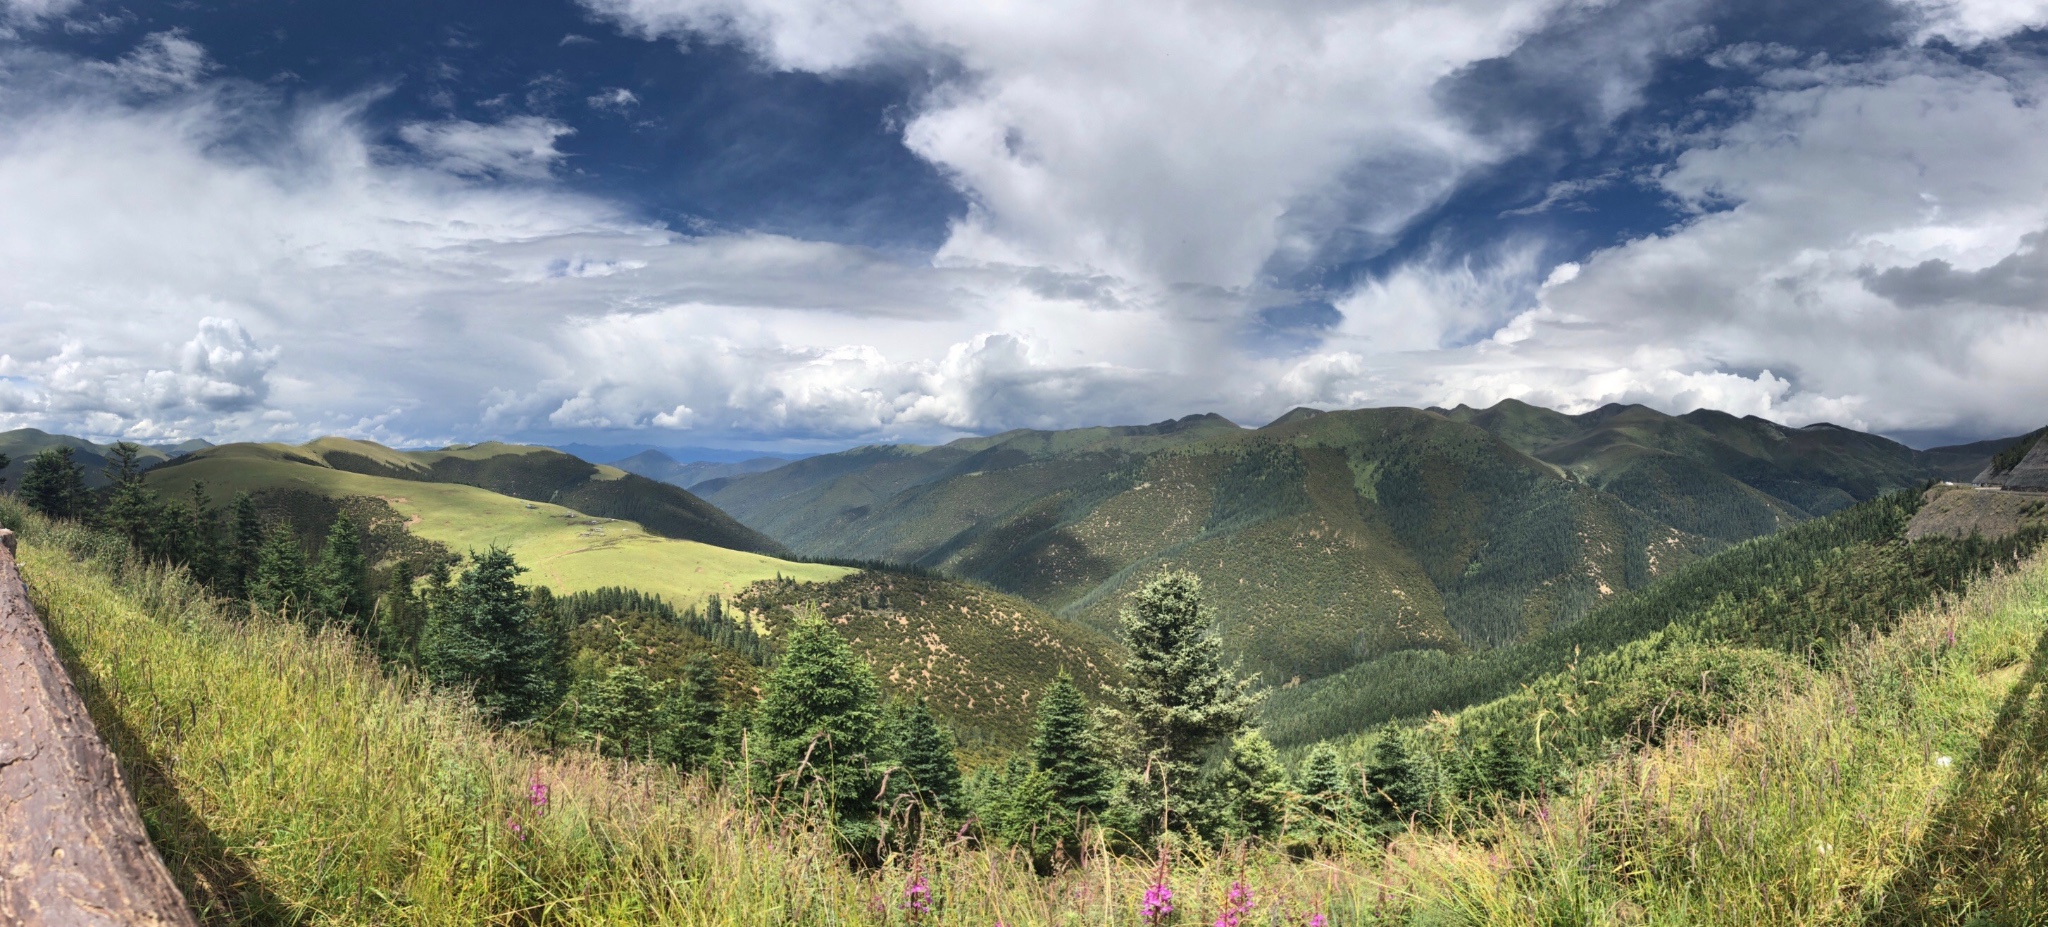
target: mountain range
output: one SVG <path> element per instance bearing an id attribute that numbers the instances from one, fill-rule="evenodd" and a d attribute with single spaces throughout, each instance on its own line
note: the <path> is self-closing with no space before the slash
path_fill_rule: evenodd
<path id="1" fill-rule="evenodd" d="M 1244 428 L 1217 415 L 1197 415 L 1151 425 L 1005 433 L 937 446 L 877 445 L 809 458 L 763 472 L 706 481 L 695 492 L 800 555 L 900 562 L 982 582 L 1098 630 L 1112 632 L 1123 595 L 1163 568 L 1185 568 L 1202 576 L 1228 650 L 1272 683 L 1292 686 L 1398 650 L 1458 651 L 1499 646 L 1572 622 L 1597 604 L 1723 547 L 1930 480 L 1967 478 L 2010 442 L 1919 451 L 1887 439 L 1828 424 L 1794 427 L 1707 410 L 1672 416 L 1641 406 L 1614 405 L 1573 416 L 1510 400 L 1489 408 L 1296 410 L 1260 428 Z"/>

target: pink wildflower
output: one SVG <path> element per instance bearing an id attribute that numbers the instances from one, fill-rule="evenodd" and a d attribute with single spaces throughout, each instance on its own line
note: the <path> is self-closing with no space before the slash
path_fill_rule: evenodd
<path id="1" fill-rule="evenodd" d="M 1141 906 L 1141 917 L 1147 924 L 1156 925 L 1162 924 L 1175 909 L 1172 903 L 1173 892 L 1165 882 L 1161 881 L 1148 887 Z"/>
<path id="2" fill-rule="evenodd" d="M 914 922 L 920 919 L 932 910 L 930 887 L 922 874 L 918 874 L 905 888 L 903 893 L 904 897 L 901 907 L 905 912 L 908 919 Z"/>
<path id="3" fill-rule="evenodd" d="M 1327 920 L 1324 914 L 1320 913 L 1316 913 L 1311 916 L 1308 923 L 1309 927 L 1327 927 Z"/>
<path id="4" fill-rule="evenodd" d="M 529 781 L 528 796 L 531 807 L 537 810 L 544 809 L 549 800 L 549 787 L 539 779 L 537 771 Z"/>
<path id="5" fill-rule="evenodd" d="M 1234 881 L 1229 889 L 1224 907 L 1214 923 L 1214 927 L 1242 927 L 1244 921 L 1250 914 L 1254 906 L 1249 891 L 1241 881 Z"/>
<path id="6" fill-rule="evenodd" d="M 514 818 L 508 818 L 506 824 L 514 838 L 522 842 L 527 840 L 528 836 L 522 824 Z"/>

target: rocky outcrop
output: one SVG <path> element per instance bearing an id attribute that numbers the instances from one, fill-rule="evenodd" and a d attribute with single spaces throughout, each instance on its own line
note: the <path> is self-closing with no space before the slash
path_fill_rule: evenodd
<path id="1" fill-rule="evenodd" d="M 2037 439 L 2024 457 L 2010 468 L 2002 472 L 1995 472 L 1989 467 L 1974 480 L 1977 485 L 2017 491 L 2048 492 L 2048 439 Z"/>
<path id="2" fill-rule="evenodd" d="M 195 923 L 162 860 L 154 849 L 113 756 L 99 736 L 85 705 L 72 685 L 23 586 L 14 557 L 15 537 L 0 529 L 0 922 L 7 925 L 189 927 Z"/>

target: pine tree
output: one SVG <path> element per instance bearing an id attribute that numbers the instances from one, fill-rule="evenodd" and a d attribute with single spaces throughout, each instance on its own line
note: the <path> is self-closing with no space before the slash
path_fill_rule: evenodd
<path id="1" fill-rule="evenodd" d="M 583 732 L 594 739 L 602 752 L 612 756 L 646 757 L 651 755 L 657 728 L 657 694 L 641 670 L 632 666 L 614 666 L 601 679 L 581 681 L 577 699 L 580 703 Z"/>
<path id="2" fill-rule="evenodd" d="M 977 776 L 972 790 L 983 834 L 1006 846 L 1024 851 L 1041 874 L 1048 873 L 1054 854 L 1062 848 L 1072 851 L 1076 846 L 1075 816 L 1056 797 L 1052 783 L 1046 772 L 1034 768 L 1021 758 L 1013 758 L 999 770 L 983 769 Z"/>
<path id="3" fill-rule="evenodd" d="M 1334 747 L 1323 741 L 1312 747 L 1300 770 L 1297 785 L 1307 807 L 1326 821 L 1340 821 L 1350 817 L 1355 807 L 1349 773 Z"/>
<path id="4" fill-rule="evenodd" d="M 914 793 L 922 803 L 945 811 L 954 810 L 958 804 L 961 781 L 961 772 L 954 752 L 955 746 L 951 733 L 940 726 L 926 704 L 920 700 L 903 713 L 893 740 L 897 751 L 897 774 L 906 777 L 908 788 L 901 791 L 906 794 Z"/>
<path id="5" fill-rule="evenodd" d="M 18 498 L 36 511 L 53 518 L 80 518 L 88 512 L 90 498 L 85 486 L 83 470 L 76 462 L 73 448 L 60 446 L 43 450 L 32 458 L 16 492 Z"/>
<path id="6" fill-rule="evenodd" d="M 227 587 L 224 591 L 232 597 L 243 598 L 251 595 L 250 587 L 254 580 L 264 541 L 265 530 L 257 508 L 251 496 L 247 492 L 236 493 L 232 501 L 228 546 L 222 567 Z"/>
<path id="7" fill-rule="evenodd" d="M 882 739 L 879 687 L 870 669 L 816 612 L 801 617 L 789 631 L 779 666 L 771 676 L 753 717 L 754 751 L 761 790 L 788 800 L 804 796 L 816 785 L 841 823 L 871 819 L 878 778 L 872 764 Z"/>
<path id="8" fill-rule="evenodd" d="M 1094 726 L 1079 692 L 1068 673 L 1062 669 L 1040 701 L 1036 717 L 1034 735 L 1029 748 L 1034 767 L 1045 774 L 1056 801 L 1070 812 L 1101 813 L 1107 803 L 1112 784 L 1111 775 L 1094 748 Z"/>
<path id="9" fill-rule="evenodd" d="M 1210 633 L 1210 618 L 1201 598 L 1200 580 L 1189 572 L 1169 572 L 1150 582 L 1119 615 L 1129 653 L 1122 665 L 1130 681 L 1117 692 L 1129 713 L 1146 766 L 1144 787 L 1129 787 L 1126 793 L 1142 813 L 1138 823 L 1147 836 L 1161 827 L 1202 829 L 1212 809 L 1214 796 L 1207 793 L 1199 774 L 1213 747 L 1243 731 L 1257 702 L 1251 682 L 1223 664 L 1221 642 Z"/>
<path id="10" fill-rule="evenodd" d="M 1425 810 L 1427 791 L 1420 768 L 1406 749 L 1399 728 L 1389 725 L 1381 732 L 1364 770 L 1365 786 L 1365 809 L 1380 821 L 1392 823 L 1402 821 Z"/>
<path id="11" fill-rule="evenodd" d="M 657 751 L 666 761 L 685 769 L 701 768 L 710 760 L 715 750 L 724 714 L 720 683 L 714 664 L 708 657 L 698 656 L 685 667 L 679 687 L 670 700 L 665 715 L 665 726 Z"/>
<path id="12" fill-rule="evenodd" d="M 1218 776 L 1217 788 L 1223 799 L 1229 816 L 1229 828 L 1238 835 L 1265 838 L 1277 837 L 1285 822 L 1290 790 L 1285 769 L 1274 746 L 1255 728 L 1234 738 L 1228 758 Z"/>
<path id="13" fill-rule="evenodd" d="M 369 632 L 370 605 L 369 572 L 362 546 L 362 534 L 355 521 L 343 512 L 330 528 L 314 577 L 314 595 L 321 613 L 340 622 L 359 635 Z"/>
<path id="14" fill-rule="evenodd" d="M 482 554 L 471 553 L 472 567 L 455 582 L 433 597 L 422 643 L 422 664 L 429 678 L 440 685 L 472 688 L 478 706 L 491 718 L 510 724 L 529 720 L 553 703 L 562 671 L 553 664 L 558 648 L 550 638 L 550 626 L 534 616 L 525 592 L 515 580 L 524 571 L 509 553 L 495 546 Z"/>
<path id="15" fill-rule="evenodd" d="M 1477 771 L 1485 788 L 1496 795 L 1510 799 L 1523 797 L 1536 791 L 1536 772 L 1514 736 L 1504 729 L 1495 729 L 1478 748 Z"/>
<path id="16" fill-rule="evenodd" d="M 130 442 L 119 442 L 111 449 L 103 474 L 110 484 L 105 502 L 99 513 L 99 523 L 126 536 L 144 557 L 154 557 L 161 553 L 153 535 L 159 527 L 160 515 L 154 494 L 143 487 L 139 460 L 140 446 Z"/>
<path id="17" fill-rule="evenodd" d="M 274 613 L 295 612 L 304 619 L 308 607 L 314 605 L 306 557 L 297 539 L 289 529 L 280 526 L 269 531 L 259 552 L 255 569 L 249 583 L 248 596 L 258 607 Z"/>
<path id="18" fill-rule="evenodd" d="M 12 461 L 6 454 L 0 454 L 0 471 L 4 471 L 11 465 Z M 4 491 L 6 482 L 4 478 L 0 478 L 0 491 Z"/>

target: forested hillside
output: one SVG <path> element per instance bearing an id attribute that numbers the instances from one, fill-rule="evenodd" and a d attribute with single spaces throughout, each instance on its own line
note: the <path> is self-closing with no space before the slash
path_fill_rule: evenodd
<path id="1" fill-rule="evenodd" d="M 1294 686 L 1380 658 L 1414 660 L 1506 645 L 1570 624 L 1600 604 L 1713 551 L 1934 477 L 1956 463 L 1832 425 L 1798 429 L 1706 411 L 1678 417 L 1619 405 L 1574 417 L 1508 401 L 1489 410 L 1299 410 L 1256 430 L 1205 415 L 1140 427 L 1014 432 L 938 446 L 876 446 L 808 459 L 764 473 L 701 484 L 705 498 L 803 554 L 909 562 L 986 582 L 1102 630 L 1133 582 L 1169 566 L 1198 572 L 1216 599 L 1228 648 L 1273 685 Z"/>

